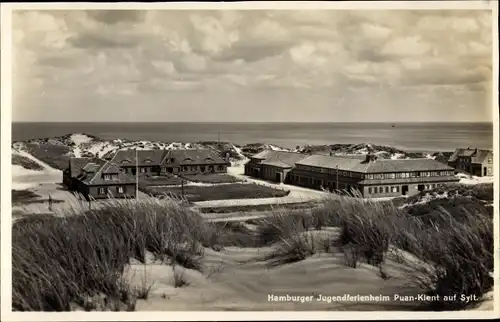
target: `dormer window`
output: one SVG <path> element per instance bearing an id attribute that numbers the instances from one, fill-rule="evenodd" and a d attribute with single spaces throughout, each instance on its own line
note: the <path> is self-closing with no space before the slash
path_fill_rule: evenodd
<path id="1" fill-rule="evenodd" d="M 151 163 L 153 161 L 149 159 L 147 159 L 143 162 L 147 163 Z"/>
<path id="2" fill-rule="evenodd" d="M 124 164 L 128 164 L 131 162 L 128 160 L 122 160 L 121 163 Z"/>
<path id="3" fill-rule="evenodd" d="M 105 174 L 103 176 L 105 181 L 106 180 L 111 180 L 112 179 L 112 175 L 110 174 Z"/>

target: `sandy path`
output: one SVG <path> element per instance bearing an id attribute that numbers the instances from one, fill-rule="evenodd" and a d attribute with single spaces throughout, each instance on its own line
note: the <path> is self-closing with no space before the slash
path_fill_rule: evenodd
<path id="1" fill-rule="evenodd" d="M 387 268 L 393 278 L 386 280 L 380 278 L 376 268 L 368 265 L 361 265 L 355 269 L 345 266 L 342 254 L 317 254 L 303 261 L 272 268 L 260 259 L 272 249 L 268 248 L 238 248 L 230 247 L 220 252 L 206 250 L 205 259 L 206 266 L 205 273 L 177 268 L 178 275 L 184 274 L 183 278 L 190 283 L 187 287 L 173 288 L 173 272 L 171 267 L 159 264 L 133 265 L 126 271 L 126 277 L 139 287 L 144 284 L 143 279 L 154 281 L 148 301 L 139 300 L 136 310 L 143 311 L 191 310 L 406 310 L 414 307 L 416 303 L 402 303 L 393 300 L 394 294 L 417 294 L 421 292 L 414 287 L 409 287 L 403 269 L 394 263 L 388 263 Z M 390 295 L 390 302 L 332 302 L 315 300 L 320 294 L 327 296 L 350 294 L 351 295 Z M 310 301 L 302 303 L 298 301 L 281 302 L 269 301 L 268 295 L 311 296 Z"/>

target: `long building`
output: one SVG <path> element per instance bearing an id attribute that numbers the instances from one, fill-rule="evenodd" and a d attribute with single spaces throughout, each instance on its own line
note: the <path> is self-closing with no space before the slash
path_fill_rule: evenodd
<path id="1" fill-rule="evenodd" d="M 250 160 L 245 165 L 245 174 L 251 176 L 261 178 L 272 181 L 281 182 L 288 182 L 287 175 L 295 166 L 295 163 L 307 157 L 307 155 L 293 152 L 268 150 L 265 150 L 250 157 Z"/>
<path id="2" fill-rule="evenodd" d="M 452 168 L 447 165 L 431 159 L 378 159 L 373 155 L 357 157 L 294 154 L 274 151 L 263 151 L 250 159 L 245 168 L 247 175 L 259 177 L 270 180 L 316 189 L 325 189 L 333 191 L 346 191 L 351 192 L 358 191 L 363 197 L 391 197 L 403 195 L 411 195 L 440 185 L 459 181 Z M 267 167 L 271 167 L 274 174 L 266 175 L 261 172 Z M 288 164 L 293 162 L 292 167 Z M 293 158 L 297 160 L 288 160 Z"/>

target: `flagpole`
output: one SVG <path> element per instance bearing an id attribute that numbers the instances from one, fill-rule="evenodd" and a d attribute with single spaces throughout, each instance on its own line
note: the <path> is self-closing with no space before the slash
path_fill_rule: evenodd
<path id="1" fill-rule="evenodd" d="M 138 179 L 139 172 L 138 165 L 138 151 L 136 146 L 136 152 L 135 150 L 136 158 L 136 201 L 138 198 L 138 191 L 139 193 L 138 184 L 139 180 Z"/>

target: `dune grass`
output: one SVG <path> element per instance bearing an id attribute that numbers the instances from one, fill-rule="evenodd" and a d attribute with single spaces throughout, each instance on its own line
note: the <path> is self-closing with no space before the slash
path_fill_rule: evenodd
<path id="1" fill-rule="evenodd" d="M 489 273 L 493 271 L 493 220 L 491 211 L 483 205 L 478 207 L 473 198 L 468 200 L 473 203 L 473 208 L 464 202 L 448 207 L 435 204 L 433 211 L 415 216 L 408 211 L 412 208 L 398 208 L 394 204 L 340 195 L 340 198 L 327 198 L 320 208 L 309 214 L 291 216 L 281 213 L 259 220 L 259 240 L 265 245 L 274 245 L 275 249 L 266 259 L 284 264 L 289 262 L 302 260 L 317 252 L 343 252 L 346 264 L 356 269 L 362 262 L 378 267 L 383 278 L 388 278 L 384 266 L 389 255 L 408 265 L 409 271 L 409 279 L 424 290 L 430 295 L 440 295 L 439 299 L 428 304 L 427 308 L 435 310 L 462 309 L 479 302 L 449 301 L 444 300 L 444 296 L 457 294 L 474 295 L 479 299 L 493 287 L 493 280 Z M 334 237 L 322 248 L 316 246 L 313 235 L 303 233 L 323 227 L 340 227 L 340 237 Z M 419 258 L 416 264 L 405 258 L 405 251 Z M 443 198 L 442 202 L 446 205 L 449 201 Z"/>
<path id="2" fill-rule="evenodd" d="M 173 201 L 168 204 L 160 204 L 154 201 L 115 200 L 108 205 L 98 210 L 87 210 L 83 215 L 81 209 L 74 209 L 66 213 L 64 217 L 27 217 L 14 222 L 12 239 L 13 309 L 24 311 L 68 311 L 75 304 L 88 309 L 96 309 L 88 306 L 88 298 L 102 295 L 107 298 L 107 310 L 133 310 L 137 290 L 132 290 L 122 278 L 123 270 L 132 258 L 144 262 L 146 251 L 150 252 L 159 258 L 192 269 L 203 270 L 203 248 L 212 246 L 216 240 L 216 232 L 199 215 Z"/>
<path id="3" fill-rule="evenodd" d="M 71 310 L 73 303 L 90 310 L 97 308 L 90 299 L 105 295 L 107 299 L 106 310 L 133 310 L 136 297 L 147 298 L 148 288 L 134 291 L 122 278 L 122 272 L 132 258 L 144 263 L 147 251 L 165 263 L 203 271 L 203 257 L 206 246 L 219 250 L 222 246 L 255 247 L 269 246 L 272 250 L 261 259 L 272 265 L 280 265 L 303 260 L 318 252 L 344 254 L 345 263 L 355 269 L 362 263 L 379 267 L 381 278 L 390 278 L 384 268 L 390 257 L 408 265 L 408 280 L 425 290 L 430 295 L 474 295 L 479 298 L 492 288 L 493 282 L 490 273 L 493 269 L 493 217 L 484 205 L 471 207 L 465 202 L 448 207 L 446 199 L 442 199 L 443 205 L 435 204 L 433 211 L 416 215 L 410 212 L 411 207 L 400 208 L 391 203 L 338 195 L 326 199 L 313 211 L 291 214 L 284 208 L 272 209 L 270 216 L 245 223 L 228 222 L 208 223 L 195 211 L 181 205 L 178 200 L 155 201 L 115 200 L 100 209 L 88 210 L 74 209 L 60 218 L 45 216 L 18 219 L 13 226 L 13 306 L 15 310 L 35 310 L 54 311 Z M 462 309 L 477 302 L 447 302 L 439 299 L 426 307 L 435 310 Z M 175 287 L 187 286 L 182 276 L 176 276 Z M 334 231 L 325 227 L 334 227 L 335 233 L 322 235 L 316 233 Z M 415 256 L 416 261 L 407 260 L 407 252 Z"/>

